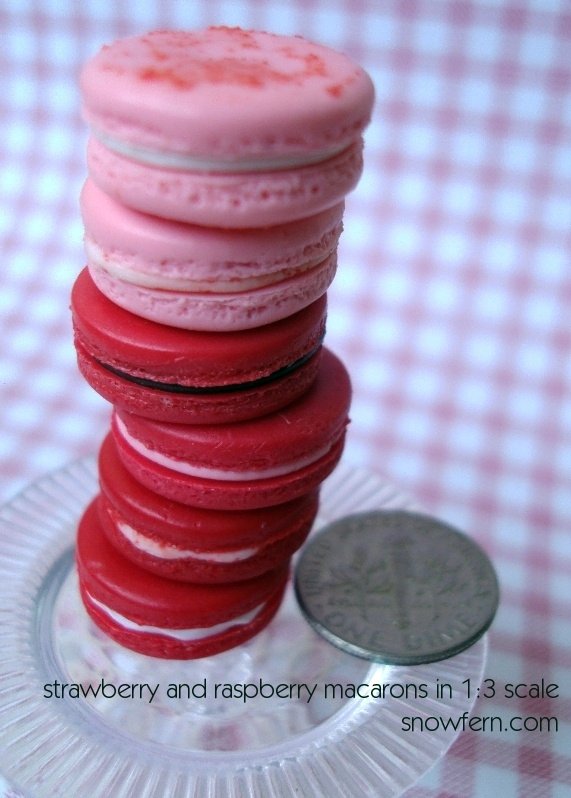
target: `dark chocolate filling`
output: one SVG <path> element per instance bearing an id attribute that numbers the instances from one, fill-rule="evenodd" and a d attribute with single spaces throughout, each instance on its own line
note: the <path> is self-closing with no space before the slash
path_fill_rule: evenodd
<path id="1" fill-rule="evenodd" d="M 185 386 L 177 384 L 162 382 L 134 376 L 107 364 L 97 361 L 104 368 L 114 374 L 130 382 L 149 388 L 171 393 L 184 394 L 197 394 L 228 393 L 236 391 L 247 390 L 259 387 L 280 379 L 292 373 L 309 361 L 321 349 L 322 339 L 315 348 L 289 365 L 285 366 L 266 376 L 247 382 L 236 384 L 217 386 Z"/>

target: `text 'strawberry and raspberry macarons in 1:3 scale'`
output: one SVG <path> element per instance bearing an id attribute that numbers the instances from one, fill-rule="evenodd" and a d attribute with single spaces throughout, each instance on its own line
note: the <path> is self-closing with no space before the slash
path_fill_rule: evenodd
<path id="1" fill-rule="evenodd" d="M 342 457 L 352 389 L 346 367 L 324 345 L 327 291 L 335 275 L 345 196 L 355 187 L 362 170 L 362 134 L 370 118 L 374 92 L 369 76 L 346 56 L 300 37 L 214 26 L 202 31 L 158 31 L 105 45 L 84 67 L 81 78 L 84 117 L 89 126 L 88 177 L 81 195 L 87 264 L 73 286 L 71 304 L 78 365 L 87 382 L 113 406 L 112 423 L 98 455 L 100 491 L 79 520 L 76 553 L 81 597 L 93 623 L 119 643 L 146 655 L 184 659 L 208 656 L 243 643 L 266 626 L 278 610 L 288 581 L 291 557 L 308 536 L 317 512 L 320 487 Z"/>

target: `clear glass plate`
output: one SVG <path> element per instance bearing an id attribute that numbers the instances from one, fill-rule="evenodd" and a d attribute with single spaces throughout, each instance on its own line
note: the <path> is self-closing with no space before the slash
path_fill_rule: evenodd
<path id="1" fill-rule="evenodd" d="M 485 639 L 454 658 L 425 666 L 397 667 L 376 664 L 345 654 L 318 636 L 302 617 L 290 587 L 280 611 L 270 625 L 253 640 L 236 649 L 206 659 L 183 662 L 156 660 L 119 647 L 94 627 L 80 604 L 73 554 L 75 528 L 81 513 L 98 488 L 95 460 L 81 460 L 34 483 L 0 511 L 0 772 L 29 798 L 84 796 L 91 798 L 249 798 L 254 796 L 352 798 L 397 796 L 410 786 L 445 752 L 458 734 L 452 727 L 420 732 L 406 731 L 406 716 L 457 718 L 472 708 L 461 682 L 470 678 L 475 687 L 481 682 L 486 655 Z M 373 475 L 341 465 L 322 487 L 322 508 L 314 530 L 349 513 L 382 508 L 413 508 L 411 501 Z M 370 686 L 386 684 L 384 699 L 370 694 L 381 689 Z M 444 695 L 437 695 L 438 683 L 452 686 Z M 351 695 L 351 685 L 361 685 L 361 697 Z"/>

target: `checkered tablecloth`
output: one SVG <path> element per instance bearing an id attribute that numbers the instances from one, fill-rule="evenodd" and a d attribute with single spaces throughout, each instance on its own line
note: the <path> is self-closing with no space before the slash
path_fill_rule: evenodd
<path id="1" fill-rule="evenodd" d="M 428 511 L 464 530 L 482 544 L 496 564 L 502 587 L 502 605 L 491 632 L 486 677 L 495 681 L 496 696 L 477 700 L 475 715 L 531 718 L 525 731 L 466 731 L 406 798 L 513 798 L 564 798 L 571 795 L 571 8 L 568 0 L 248 0 L 141 1 L 0 0 L 1 227 L 0 318 L 0 498 L 4 501 L 39 476 L 96 449 L 108 425 L 108 408 L 76 372 L 68 308 L 70 287 L 83 262 L 78 195 L 85 173 L 85 130 L 81 122 L 76 78 L 80 64 L 108 40 L 156 27 L 228 24 L 301 34 L 347 52 L 369 69 L 377 88 L 376 113 L 366 138 L 366 170 L 358 189 L 348 199 L 338 275 L 329 295 L 328 344 L 348 362 L 355 387 L 346 462 L 373 470 L 414 497 Z M 505 698 L 505 684 L 544 681 L 560 685 L 557 698 Z M 530 730 L 545 717 L 557 718 L 558 727 Z"/>

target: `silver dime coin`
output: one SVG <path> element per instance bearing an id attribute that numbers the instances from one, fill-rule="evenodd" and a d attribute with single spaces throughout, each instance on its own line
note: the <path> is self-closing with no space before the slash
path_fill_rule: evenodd
<path id="1" fill-rule="evenodd" d="M 347 652 L 378 662 L 406 665 L 428 663 L 453 656 L 475 643 L 490 626 L 498 606 L 499 590 L 497 577 L 489 558 L 475 542 L 457 530 L 431 517 L 406 511 L 375 511 L 346 517 L 331 524 L 309 541 L 298 562 L 295 577 L 295 592 L 302 611 L 312 626 L 324 637 Z"/>

